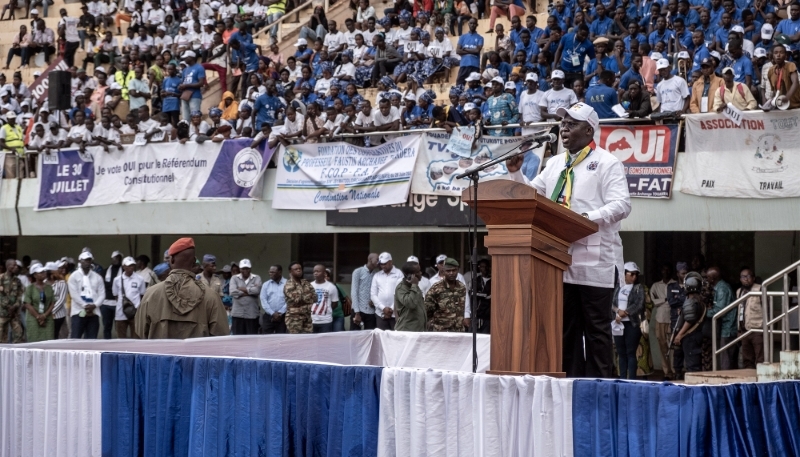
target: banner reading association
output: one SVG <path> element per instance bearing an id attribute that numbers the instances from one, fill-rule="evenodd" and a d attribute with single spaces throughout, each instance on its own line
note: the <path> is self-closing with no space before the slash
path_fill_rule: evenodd
<path id="1" fill-rule="evenodd" d="M 608 125 L 604 124 L 595 135 L 595 140 L 598 146 L 610 152 L 623 162 L 631 197 L 658 198 L 669 199 L 671 195 L 679 133 L 679 125 Z"/>
<path id="2" fill-rule="evenodd" d="M 249 198 L 248 193 L 271 158 L 272 150 L 258 150 L 250 148 L 251 139 L 239 140 L 228 140 L 222 143 L 155 143 L 142 146 L 127 146 L 121 151 L 112 147 L 108 153 L 99 147 L 89 147 L 83 155 L 77 150 L 65 150 L 49 155 L 40 153 L 39 166 L 41 171 L 40 188 L 37 210 L 105 205 L 125 202 L 186 201 L 209 199 L 234 199 Z"/>
<path id="3" fill-rule="evenodd" d="M 687 116 L 687 130 L 685 162 L 683 167 L 682 192 L 699 196 L 739 198 L 776 198 L 800 196 L 800 114 L 795 110 L 767 112 L 744 112 L 739 126 L 728 118 L 717 114 Z"/>
<path id="4" fill-rule="evenodd" d="M 423 135 L 420 145 L 420 156 L 415 167 L 412 188 L 412 194 L 427 195 L 459 196 L 470 184 L 469 179 L 455 179 L 456 175 L 487 162 L 513 149 L 523 141 L 523 137 L 503 137 L 483 136 L 479 141 L 477 149 L 473 149 L 470 157 L 463 157 L 447 150 L 450 135 L 443 133 L 428 133 Z M 544 146 L 528 153 L 522 170 L 529 179 L 533 179 L 541 168 Z M 504 163 L 500 163 L 480 172 L 481 182 L 499 178 L 507 178 L 508 172 Z"/>
<path id="5" fill-rule="evenodd" d="M 403 203 L 408 196 L 413 170 L 417 157 L 421 135 L 406 135 L 373 148 L 364 148 L 341 142 L 295 145 L 280 148 L 275 190 L 272 207 L 278 209 L 317 210 L 347 209 Z"/>

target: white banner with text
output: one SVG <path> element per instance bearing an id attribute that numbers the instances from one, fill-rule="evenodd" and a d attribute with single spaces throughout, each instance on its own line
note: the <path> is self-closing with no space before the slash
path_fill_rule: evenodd
<path id="1" fill-rule="evenodd" d="M 766 112 L 743 112 L 739 125 L 727 117 L 719 114 L 696 115 L 686 116 L 686 151 L 683 169 L 682 192 L 700 196 L 738 198 L 776 198 L 800 196 L 800 112 L 794 110 Z"/>

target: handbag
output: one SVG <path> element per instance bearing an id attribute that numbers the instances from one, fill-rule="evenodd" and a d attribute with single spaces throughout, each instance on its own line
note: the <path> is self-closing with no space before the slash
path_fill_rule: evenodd
<path id="1" fill-rule="evenodd" d="M 640 324 L 640 329 L 642 334 L 644 335 L 648 335 L 649 333 L 649 321 L 645 318 L 643 317 Z"/>
<path id="2" fill-rule="evenodd" d="M 120 276 L 121 283 L 123 299 L 122 298 L 123 309 L 123 313 L 129 320 L 134 318 L 138 309 L 136 307 L 130 299 L 126 296 L 124 286 L 124 274 Z"/>
<path id="3" fill-rule="evenodd" d="M 180 100 L 185 101 L 190 101 L 192 97 L 193 93 L 193 91 L 188 89 L 181 92 Z"/>

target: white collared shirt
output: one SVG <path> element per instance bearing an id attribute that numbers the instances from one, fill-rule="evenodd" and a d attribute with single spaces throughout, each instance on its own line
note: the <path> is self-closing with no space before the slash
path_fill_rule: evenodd
<path id="1" fill-rule="evenodd" d="M 91 269 L 87 275 L 84 275 L 83 270 L 79 268 L 69 275 L 68 288 L 71 299 L 71 316 L 77 315 L 82 311 L 87 304 L 93 304 L 100 307 L 105 299 L 105 288 L 103 278 Z M 99 315 L 99 307 L 94 311 L 94 315 Z M 91 299 L 91 303 L 87 302 Z"/>
<path id="2" fill-rule="evenodd" d="M 630 214 L 631 206 L 628 186 L 623 164 L 613 155 L 599 147 L 574 168 L 575 183 L 571 200 L 571 210 L 579 214 L 586 213 L 590 220 L 598 224 L 600 231 L 570 244 L 569 253 L 572 257 L 572 264 L 564 273 L 564 282 L 574 284 L 608 288 L 614 288 L 615 272 L 624 273 L 623 249 L 619 233 L 622 221 Z M 531 182 L 518 171 L 511 174 L 513 180 L 531 185 L 538 193 L 550 198 L 561 172 L 566 167 L 565 152 L 550 159 L 541 173 Z"/>
<path id="3" fill-rule="evenodd" d="M 373 275 L 370 293 L 370 299 L 375 307 L 377 315 L 383 317 L 383 308 L 388 308 L 393 309 L 395 292 L 398 282 L 403 279 L 402 273 L 397 267 L 392 267 L 392 270 L 387 274 L 381 269 Z"/>

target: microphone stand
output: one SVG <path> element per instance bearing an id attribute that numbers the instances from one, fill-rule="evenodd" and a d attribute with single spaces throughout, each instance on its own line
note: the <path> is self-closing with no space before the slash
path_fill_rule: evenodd
<path id="1" fill-rule="evenodd" d="M 478 210 L 478 195 L 479 173 L 485 169 L 508 159 L 527 152 L 541 145 L 549 140 L 546 138 L 538 138 L 522 142 L 516 147 L 496 158 L 479 166 L 455 176 L 456 179 L 468 178 L 471 182 L 470 194 L 473 202 L 470 213 L 470 226 L 469 230 L 471 249 L 471 282 L 472 280 L 470 308 L 472 339 L 473 346 L 472 351 L 473 373 L 477 372 L 478 361 L 477 348 L 477 322 L 476 311 L 478 295 Z"/>

